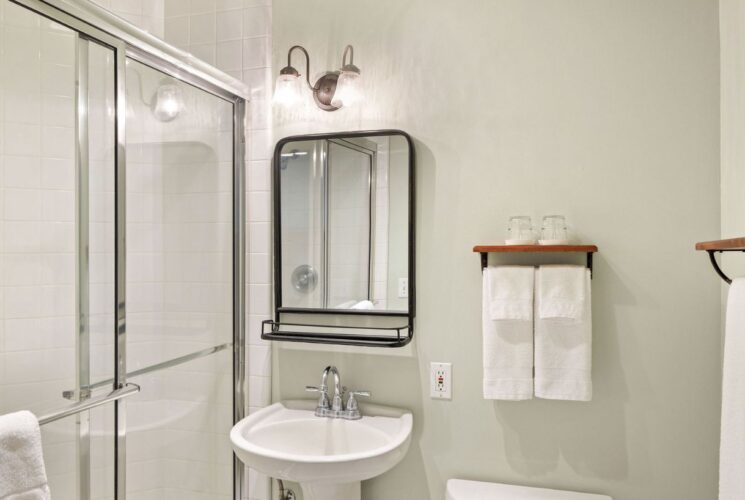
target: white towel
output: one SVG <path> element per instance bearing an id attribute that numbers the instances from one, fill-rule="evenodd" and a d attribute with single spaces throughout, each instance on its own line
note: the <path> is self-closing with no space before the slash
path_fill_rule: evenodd
<path id="1" fill-rule="evenodd" d="M 485 295 L 488 299 L 488 309 L 492 320 L 532 320 L 533 312 L 533 293 L 535 273 L 534 268 L 522 266 L 499 266 L 497 267 L 487 267 L 484 271 L 484 286 L 487 291 Z"/>
<path id="2" fill-rule="evenodd" d="M 350 300 L 337 305 L 332 308 L 335 309 L 350 309 L 350 308 L 358 303 L 358 301 L 354 300 Z"/>
<path id="3" fill-rule="evenodd" d="M 518 400 L 532 399 L 533 393 L 533 326 L 532 303 L 535 269 L 531 267 L 512 267 L 508 268 L 486 268 L 483 274 L 482 309 L 483 333 L 483 366 L 484 370 L 483 391 L 485 399 Z M 499 290 L 500 298 L 505 304 L 519 304 L 529 296 L 531 305 L 527 312 L 527 317 L 520 319 L 492 319 L 493 311 L 490 306 L 495 302 L 491 295 L 495 289 Z M 504 316 L 525 316 L 521 306 L 498 309 Z M 494 280 L 494 274 L 498 275 L 506 269 L 510 271 L 504 275 L 509 275 L 509 286 L 503 286 L 498 280 Z M 505 290 L 511 290 L 509 295 Z"/>
<path id="4" fill-rule="evenodd" d="M 578 321 L 583 317 L 585 302 L 585 277 L 587 269 L 581 266 L 542 266 L 537 278 L 540 282 L 541 297 L 540 295 L 538 317 L 543 319 L 552 318 L 570 318 Z"/>
<path id="5" fill-rule="evenodd" d="M 720 457 L 719 500 L 742 500 L 745 496 L 745 397 L 745 365 L 742 361 L 745 357 L 745 278 L 738 278 L 733 281 L 729 291 L 726 318 L 724 357 Z"/>
<path id="6" fill-rule="evenodd" d="M 350 309 L 357 310 L 374 310 L 375 308 L 374 304 L 370 301 L 368 300 L 364 300 L 359 302 L 352 306 L 351 307 Z"/>
<path id="7" fill-rule="evenodd" d="M 583 268 L 584 284 L 584 299 L 581 307 L 582 315 L 579 319 L 561 318 L 535 318 L 535 394 L 537 398 L 580 401 L 589 401 L 592 397 L 591 365 L 592 361 L 592 336 L 590 271 Z M 547 270 L 543 266 L 537 271 L 536 286 L 536 311 L 541 310 L 541 302 L 544 296 L 541 289 L 545 281 L 539 276 Z"/>
<path id="8" fill-rule="evenodd" d="M 0 416 L 0 500 L 49 500 L 50 496 L 42 453 L 41 437 L 37 419 L 31 412 L 24 411 Z"/>

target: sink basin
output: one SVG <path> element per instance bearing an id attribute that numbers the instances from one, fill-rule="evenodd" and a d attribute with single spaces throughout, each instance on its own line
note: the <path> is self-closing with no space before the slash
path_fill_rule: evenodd
<path id="1" fill-rule="evenodd" d="M 297 400 L 280 402 L 262 409 L 243 419 L 233 427 L 230 436 L 234 452 L 248 466 L 271 477 L 301 483 L 304 500 L 360 500 L 361 481 L 383 474 L 400 462 L 407 452 L 410 443 L 413 420 L 411 412 L 377 405 L 361 405 L 363 417 L 359 420 L 334 419 L 314 416 L 316 401 Z"/>

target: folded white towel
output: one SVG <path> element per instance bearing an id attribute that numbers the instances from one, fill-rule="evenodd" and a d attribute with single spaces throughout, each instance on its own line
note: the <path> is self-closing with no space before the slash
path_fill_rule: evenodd
<path id="1" fill-rule="evenodd" d="M 487 291 L 485 295 L 488 299 L 488 310 L 492 320 L 532 320 L 533 314 L 533 293 L 535 272 L 533 268 L 522 266 L 499 266 L 497 267 L 487 267 L 484 271 L 484 284 Z"/>
<path id="2" fill-rule="evenodd" d="M 591 365 L 592 361 L 592 336 L 590 271 L 583 268 L 584 286 L 584 299 L 579 309 L 583 312 L 579 319 L 561 318 L 547 318 L 535 317 L 535 394 L 537 398 L 582 401 L 589 401 L 592 397 Z M 536 285 L 536 310 L 540 311 L 543 294 L 541 288 L 545 282 L 540 275 L 547 270 L 543 265 L 537 272 Z"/>
<path id="3" fill-rule="evenodd" d="M 719 500 L 742 500 L 745 496 L 745 398 L 745 365 L 743 361 L 745 354 L 745 278 L 734 279 L 729 290 L 726 319 L 724 354 L 720 457 Z"/>
<path id="4" fill-rule="evenodd" d="M 531 267 L 513 267 L 509 268 L 487 268 L 483 274 L 482 309 L 483 333 L 483 366 L 484 372 L 483 389 L 484 399 L 518 400 L 532 399 L 533 394 L 533 326 L 532 301 L 535 269 Z M 500 309 L 500 314 L 507 316 L 518 316 L 518 319 L 492 319 L 493 312 L 490 306 L 495 302 L 491 294 L 495 289 L 499 290 L 501 303 L 517 306 Z M 494 274 L 500 275 L 498 270 L 510 269 L 506 274 L 511 285 L 503 286 L 494 280 Z M 530 297 L 530 305 L 526 318 L 520 302 Z M 513 291 L 508 295 L 507 290 Z"/>
<path id="5" fill-rule="evenodd" d="M 354 300 L 350 300 L 337 305 L 332 308 L 335 309 L 350 309 L 350 308 L 358 303 L 358 301 Z"/>
<path id="6" fill-rule="evenodd" d="M 33 414 L 27 411 L 23 411 L 0 416 L 0 500 L 49 500 L 50 496 L 42 453 L 41 436 L 37 419 Z"/>
<path id="7" fill-rule="evenodd" d="M 374 310 L 375 308 L 374 304 L 370 301 L 368 300 L 364 300 L 357 303 L 351 307 L 351 309 L 356 310 Z"/>
<path id="8" fill-rule="evenodd" d="M 540 282 L 540 295 L 538 317 L 543 319 L 552 318 L 570 318 L 578 321 L 583 317 L 585 302 L 585 277 L 587 269 L 581 266 L 541 266 L 541 270 L 537 277 Z"/>

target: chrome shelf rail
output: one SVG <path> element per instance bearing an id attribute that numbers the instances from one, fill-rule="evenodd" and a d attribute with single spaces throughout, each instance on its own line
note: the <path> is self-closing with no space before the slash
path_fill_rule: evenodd
<path id="1" fill-rule="evenodd" d="M 106 395 L 88 399 L 69 406 L 68 407 L 38 418 L 39 425 L 44 425 L 103 405 L 112 402 L 122 399 L 140 392 L 140 386 L 130 383 L 123 387 L 115 390 Z"/>

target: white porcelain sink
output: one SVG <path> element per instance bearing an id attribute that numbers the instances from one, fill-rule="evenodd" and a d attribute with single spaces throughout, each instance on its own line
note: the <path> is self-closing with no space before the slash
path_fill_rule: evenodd
<path id="1" fill-rule="evenodd" d="M 315 401 L 296 401 L 275 403 L 243 419 L 234 426 L 230 436 L 233 448 L 238 457 L 248 466 L 272 477 L 300 483 L 303 490 L 304 500 L 360 500 L 361 481 L 383 474 L 401 461 L 409 447 L 413 422 L 411 412 L 377 405 L 361 405 L 363 417 L 359 420 L 332 419 L 314 416 Z"/>

